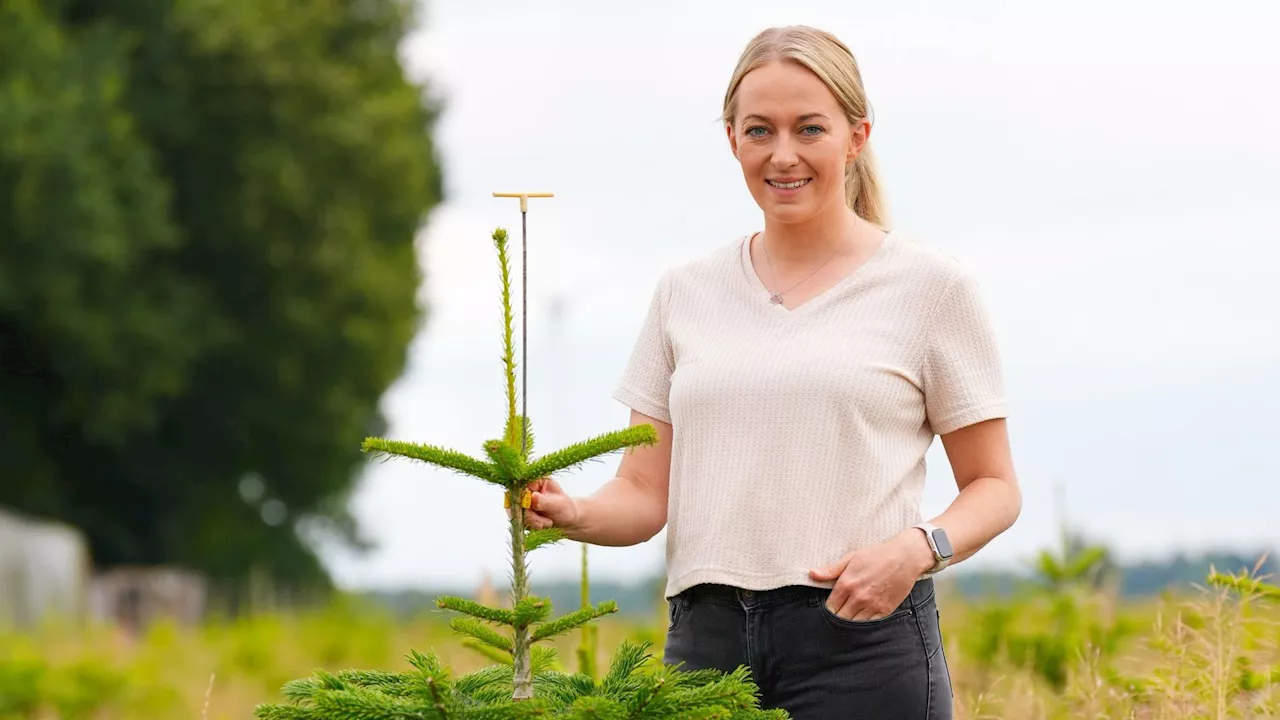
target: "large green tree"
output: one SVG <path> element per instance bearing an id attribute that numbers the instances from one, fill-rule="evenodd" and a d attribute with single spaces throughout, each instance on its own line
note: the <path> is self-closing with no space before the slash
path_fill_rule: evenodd
<path id="1" fill-rule="evenodd" d="M 419 278 L 414 236 L 441 198 L 441 175 L 431 136 L 438 108 L 427 91 L 407 78 L 397 53 L 413 19 L 406 0 L 0 0 L 0 504 L 66 520 L 87 532 L 97 564 L 176 562 L 225 577 L 240 576 L 255 563 L 288 580 L 323 580 L 324 572 L 297 530 L 300 521 L 360 541 L 344 506 L 361 464 L 360 440 L 383 429 L 378 399 L 399 374 L 425 311 L 415 302 Z M 245 476 L 260 477 L 264 495 L 245 501 L 239 490 Z"/>

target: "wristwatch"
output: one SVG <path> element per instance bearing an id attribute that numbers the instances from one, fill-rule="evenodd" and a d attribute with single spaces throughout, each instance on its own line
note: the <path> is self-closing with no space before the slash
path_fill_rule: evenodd
<path id="1" fill-rule="evenodd" d="M 945 530 L 927 522 L 923 522 L 914 526 L 920 529 L 924 532 L 935 558 L 935 565 L 925 573 L 923 577 L 929 577 L 943 570 L 950 562 L 954 554 L 954 551 Z"/>

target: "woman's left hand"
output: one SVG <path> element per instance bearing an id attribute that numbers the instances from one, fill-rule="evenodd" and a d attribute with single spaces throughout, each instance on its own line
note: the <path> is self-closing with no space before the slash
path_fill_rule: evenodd
<path id="1" fill-rule="evenodd" d="M 835 563 L 824 568 L 810 570 L 810 578 L 820 582 L 836 581 L 826 602 L 828 609 L 840 618 L 856 621 L 876 620 L 889 614 L 904 601 L 921 575 L 935 564 L 932 551 L 922 530 L 912 527 L 883 543 L 849 553 Z"/>

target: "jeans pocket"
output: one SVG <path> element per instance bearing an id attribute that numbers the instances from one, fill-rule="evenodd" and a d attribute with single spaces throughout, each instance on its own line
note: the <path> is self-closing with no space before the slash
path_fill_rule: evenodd
<path id="1" fill-rule="evenodd" d="M 834 627 L 842 629 L 869 629 L 892 624 L 913 614 L 909 600 L 905 601 L 889 614 L 883 617 L 870 620 L 856 620 L 844 618 L 838 615 L 827 606 L 827 597 L 817 597 L 816 602 L 825 620 Z"/>
<path id="2" fill-rule="evenodd" d="M 668 633 L 675 631 L 688 611 L 691 602 L 689 598 L 678 595 L 668 599 Z"/>

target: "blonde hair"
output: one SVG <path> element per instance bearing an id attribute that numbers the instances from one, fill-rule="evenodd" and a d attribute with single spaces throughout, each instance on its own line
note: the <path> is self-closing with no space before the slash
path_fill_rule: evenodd
<path id="1" fill-rule="evenodd" d="M 849 122 L 856 123 L 867 117 L 870 110 L 858 65 L 852 51 L 831 33 L 807 26 L 789 26 L 766 29 L 753 38 L 745 48 L 734 71 L 724 98 L 723 122 L 733 124 L 737 114 L 737 90 L 744 77 L 753 70 L 773 60 L 787 60 L 797 63 L 812 72 L 827 86 L 844 111 Z M 859 216 L 883 229 L 888 229 L 887 205 L 884 199 L 869 139 L 853 162 L 846 169 L 845 183 L 847 203 Z"/>

